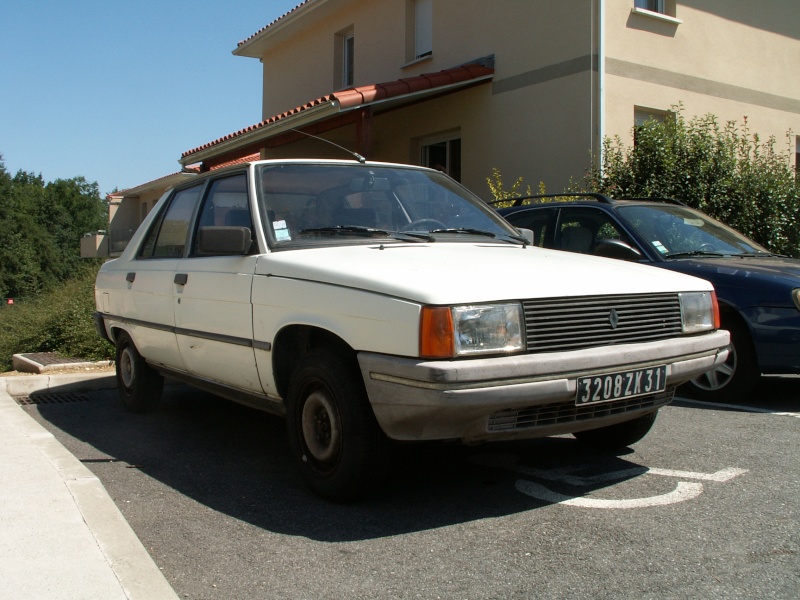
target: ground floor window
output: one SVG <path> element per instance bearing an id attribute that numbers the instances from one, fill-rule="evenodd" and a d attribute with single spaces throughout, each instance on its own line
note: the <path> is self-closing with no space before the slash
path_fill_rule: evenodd
<path id="1" fill-rule="evenodd" d="M 461 182 L 461 143 L 460 132 L 448 135 L 428 138 L 421 141 L 421 157 L 420 161 L 423 166 L 437 169 L 446 173 L 457 181 Z"/>

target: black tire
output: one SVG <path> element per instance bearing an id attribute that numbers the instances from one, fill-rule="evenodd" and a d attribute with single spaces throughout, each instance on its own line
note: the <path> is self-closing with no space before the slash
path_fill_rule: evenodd
<path id="1" fill-rule="evenodd" d="M 601 428 L 572 433 L 574 437 L 581 442 L 598 450 L 611 451 L 625 448 L 641 440 L 651 429 L 656 419 L 658 410 L 632 420 Z"/>
<path id="2" fill-rule="evenodd" d="M 344 357 L 326 349 L 314 349 L 301 359 L 291 378 L 287 401 L 287 427 L 289 444 L 300 472 L 311 489 L 323 498 L 336 502 L 347 502 L 355 500 L 366 494 L 384 469 L 380 468 L 386 459 L 387 441 L 374 416 L 358 368 Z"/>
<path id="3" fill-rule="evenodd" d="M 736 320 L 723 321 L 722 328 L 730 331 L 731 339 L 731 349 L 725 362 L 714 370 L 707 372 L 688 382 L 685 386 L 685 390 L 691 397 L 702 400 L 721 402 L 735 402 L 743 400 L 752 395 L 760 380 L 760 372 L 750 336 L 746 327 Z"/>
<path id="4" fill-rule="evenodd" d="M 116 339 L 116 377 L 120 400 L 129 411 L 139 413 L 154 410 L 160 402 L 163 386 L 163 376 L 149 366 L 139 353 L 131 339 L 127 333 L 121 332 Z"/>

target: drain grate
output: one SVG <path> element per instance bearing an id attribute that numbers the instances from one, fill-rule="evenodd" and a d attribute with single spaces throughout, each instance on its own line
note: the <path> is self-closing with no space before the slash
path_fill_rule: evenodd
<path id="1" fill-rule="evenodd" d="M 62 393 L 44 392 L 35 392 L 27 396 L 20 396 L 14 397 L 18 404 L 22 405 L 59 404 L 81 402 L 91 400 L 87 394 L 79 392 L 66 392 Z"/>

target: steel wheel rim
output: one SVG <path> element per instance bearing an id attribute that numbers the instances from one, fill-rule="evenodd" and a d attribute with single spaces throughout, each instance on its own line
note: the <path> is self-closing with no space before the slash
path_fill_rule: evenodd
<path id="1" fill-rule="evenodd" d="M 126 347 L 121 354 L 119 367 L 120 369 L 120 375 L 123 386 L 127 389 L 131 388 L 133 384 L 135 376 L 134 367 L 134 363 L 130 348 Z"/>
<path id="2" fill-rule="evenodd" d="M 301 425 L 304 444 L 312 458 L 319 463 L 331 463 L 338 453 L 341 443 L 340 425 L 337 411 L 328 396 L 321 390 L 315 390 L 307 398 L 303 406 L 301 417 Z"/>

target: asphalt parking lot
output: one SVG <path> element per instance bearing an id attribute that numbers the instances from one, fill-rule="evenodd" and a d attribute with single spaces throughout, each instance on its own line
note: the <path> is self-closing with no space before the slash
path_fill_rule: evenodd
<path id="1" fill-rule="evenodd" d="M 800 463 L 795 456 L 800 443 L 800 379 L 765 382 L 747 407 L 712 405 L 680 399 L 662 411 L 651 434 L 625 454 L 593 455 L 569 437 L 473 447 L 427 445 L 402 448 L 387 471 L 384 485 L 365 501 L 350 505 L 330 505 L 307 492 L 289 464 L 283 421 L 182 386 L 168 386 L 160 411 L 140 416 L 124 412 L 113 390 L 82 393 L 63 401 L 28 405 L 25 409 L 54 434 L 60 442 L 97 475 L 179 596 L 188 599 L 322 598 L 796 598 L 800 589 Z"/>

